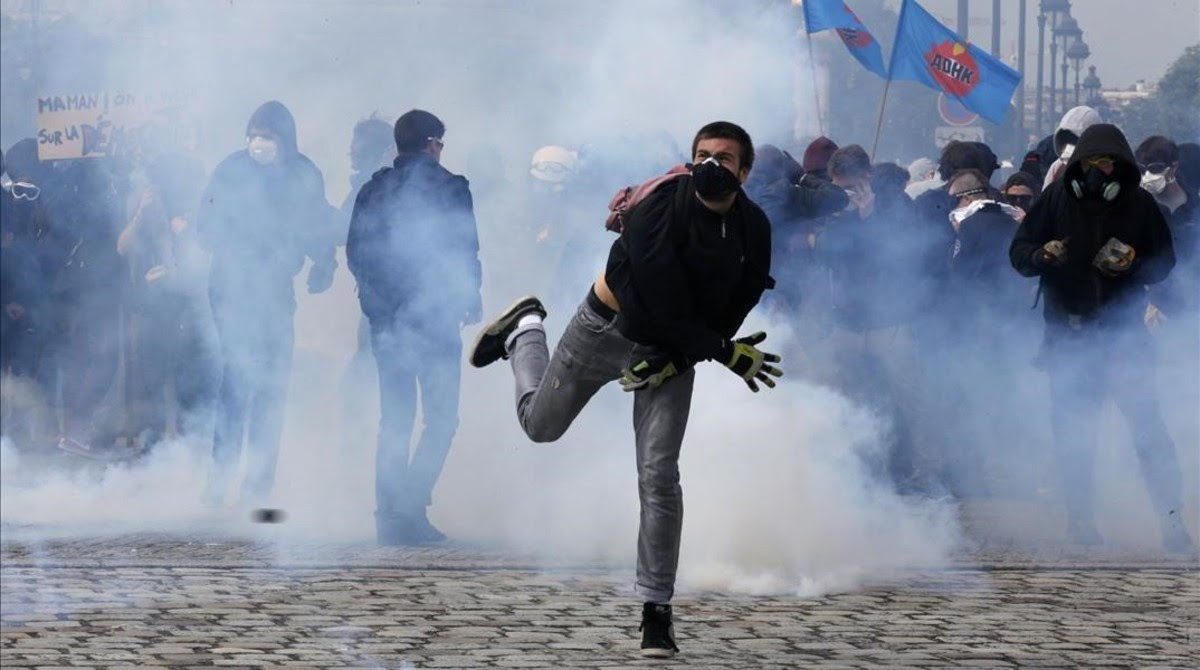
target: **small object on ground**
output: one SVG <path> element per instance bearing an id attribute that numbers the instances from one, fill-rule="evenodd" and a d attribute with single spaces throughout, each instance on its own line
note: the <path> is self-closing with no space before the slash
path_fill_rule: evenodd
<path id="1" fill-rule="evenodd" d="M 279 523 L 283 521 L 285 517 L 283 510 L 270 508 L 259 508 L 252 511 L 252 521 L 259 523 Z"/>

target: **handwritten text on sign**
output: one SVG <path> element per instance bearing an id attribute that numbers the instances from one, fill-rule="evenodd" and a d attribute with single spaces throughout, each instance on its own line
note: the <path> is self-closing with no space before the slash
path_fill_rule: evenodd
<path id="1" fill-rule="evenodd" d="M 41 160 L 65 159 L 117 155 L 131 151 L 135 135 L 142 128 L 150 124 L 171 124 L 177 122 L 188 102 L 186 94 L 175 92 L 135 93 L 119 91 L 75 94 L 40 96 L 37 100 L 36 116 L 39 156 Z"/>

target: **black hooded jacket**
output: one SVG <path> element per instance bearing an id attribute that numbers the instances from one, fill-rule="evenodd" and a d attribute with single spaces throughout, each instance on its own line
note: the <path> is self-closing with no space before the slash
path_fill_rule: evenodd
<path id="1" fill-rule="evenodd" d="M 765 290 L 775 284 L 770 276 L 771 246 L 771 226 L 762 210 L 740 191 L 731 209 L 724 215 L 711 211 L 698 201 L 690 176 L 681 176 L 662 185 L 633 209 L 622 234 L 611 246 L 605 278 L 622 309 L 617 322 L 621 334 L 638 343 L 665 347 L 685 365 L 713 359 L 723 361 L 729 356 L 730 341 Z"/>
<path id="2" fill-rule="evenodd" d="M 225 299 L 242 301 L 247 308 L 283 301 L 294 307 L 293 277 L 302 269 L 307 255 L 314 263 L 313 273 L 333 275 L 335 247 L 330 231 L 334 224 L 333 209 L 326 201 L 322 174 L 312 161 L 297 151 L 295 124 L 289 111 L 280 103 L 271 100 L 255 111 L 247 127 L 269 130 L 278 138 L 278 155 L 274 162 L 264 165 L 257 163 L 245 148 L 230 155 L 216 167 L 202 197 L 196 223 L 200 241 L 212 254 L 209 293 L 215 297 L 214 309 Z"/>
<path id="3" fill-rule="evenodd" d="M 1024 276 L 1040 276 L 1045 303 L 1044 316 L 1049 326 L 1062 326 L 1071 321 L 1116 324 L 1140 323 L 1144 306 L 1144 286 L 1164 280 L 1176 262 L 1169 228 L 1153 196 L 1140 187 L 1140 174 L 1132 151 L 1121 131 L 1111 124 L 1096 124 L 1085 130 L 1063 174 L 1034 203 L 1016 233 L 1009 250 L 1011 265 Z M 1121 186 L 1112 201 L 1086 194 L 1085 159 L 1110 155 L 1116 162 L 1110 178 Z M 1130 269 L 1116 276 L 1107 276 L 1092 264 L 1097 252 L 1113 237 L 1133 247 L 1136 256 Z M 1064 240 L 1068 259 L 1060 268 L 1036 264 L 1035 254 L 1050 240 Z M 1084 193 L 1082 197 L 1075 193 L 1077 185 Z"/>

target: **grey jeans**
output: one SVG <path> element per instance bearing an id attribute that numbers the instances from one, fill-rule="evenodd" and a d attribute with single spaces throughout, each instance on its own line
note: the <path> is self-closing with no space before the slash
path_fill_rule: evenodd
<path id="1" fill-rule="evenodd" d="M 622 369 L 629 367 L 634 343 L 620 334 L 613 320 L 607 320 L 584 302 L 568 325 L 551 359 L 544 330 L 539 325 L 516 331 L 509 339 L 508 349 L 516 383 L 516 405 L 519 422 L 531 441 L 548 442 L 560 438 L 590 399 L 603 385 L 620 377 Z M 635 390 L 633 418 L 641 515 L 638 540 L 636 592 L 647 602 L 668 604 L 673 594 L 678 562 L 683 510 L 678 461 L 689 412 L 695 371 L 689 368 L 656 389 Z"/>

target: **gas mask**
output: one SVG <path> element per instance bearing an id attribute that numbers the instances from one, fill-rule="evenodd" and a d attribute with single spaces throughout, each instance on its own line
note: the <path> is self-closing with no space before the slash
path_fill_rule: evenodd
<path id="1" fill-rule="evenodd" d="M 1168 184 L 1165 172 L 1161 172 L 1157 174 L 1148 171 L 1142 175 L 1141 184 L 1142 188 L 1154 195 L 1161 194 Z"/>
<path id="2" fill-rule="evenodd" d="M 261 136 L 256 135 L 249 138 L 248 145 L 248 151 L 251 157 L 258 163 L 264 165 L 269 164 L 274 162 L 278 153 L 278 143 L 274 140 L 269 139 Z"/>
<path id="3" fill-rule="evenodd" d="M 724 167 L 713 157 L 710 157 L 692 167 L 692 178 L 697 194 L 706 199 L 719 199 L 737 190 L 740 186 L 740 182 L 735 174 Z"/>

